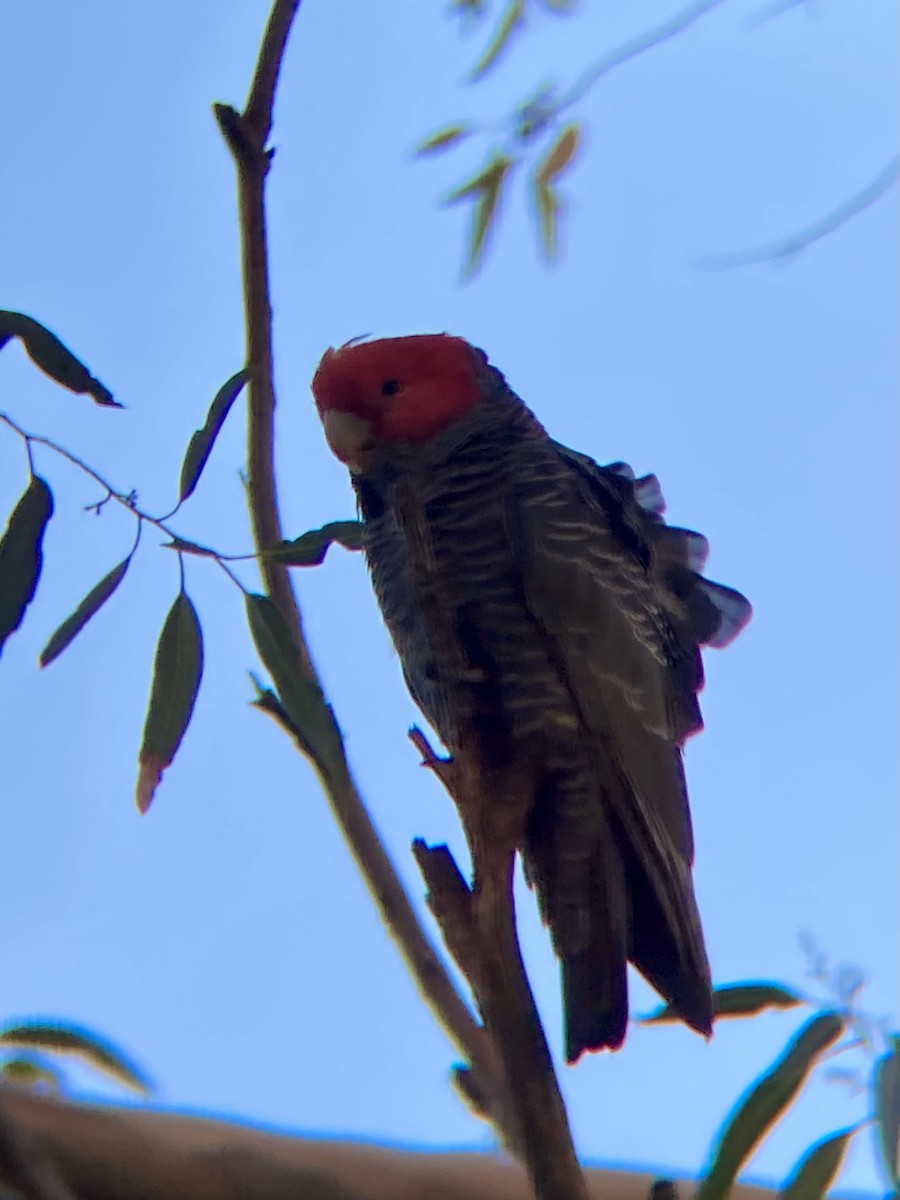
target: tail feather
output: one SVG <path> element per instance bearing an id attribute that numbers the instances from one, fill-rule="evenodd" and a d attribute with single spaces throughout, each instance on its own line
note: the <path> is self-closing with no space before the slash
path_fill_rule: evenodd
<path id="1" fill-rule="evenodd" d="M 562 987 L 565 1027 L 565 1053 L 567 1062 L 575 1063 L 583 1052 L 619 1048 L 624 1041 L 628 1018 L 628 1003 L 626 961 L 624 953 L 613 958 L 601 947 L 593 945 L 584 953 L 562 958 Z"/>
<path id="2" fill-rule="evenodd" d="M 705 949 L 699 915 L 688 868 L 675 902 L 680 914 L 679 929 L 674 929 L 658 899 L 657 894 L 636 857 L 631 853 L 628 866 L 629 894 L 631 909 L 631 943 L 629 957 L 639 971 L 691 1028 L 707 1037 L 711 1035 L 714 1010 L 710 968 Z"/>

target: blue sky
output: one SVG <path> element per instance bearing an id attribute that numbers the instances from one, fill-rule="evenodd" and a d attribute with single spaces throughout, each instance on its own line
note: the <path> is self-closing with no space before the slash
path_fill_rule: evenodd
<path id="1" fill-rule="evenodd" d="M 532 215 L 516 192 L 482 277 L 458 284 L 467 213 L 435 202 L 482 163 L 483 142 L 419 164 L 408 153 L 425 134 L 458 116 L 500 117 L 546 77 L 567 81 L 597 56 L 676 10 L 656 0 L 616 7 L 587 3 L 568 22 L 536 14 L 502 65 L 479 88 L 461 86 L 481 35 L 461 39 L 441 3 L 306 2 L 296 25 L 279 96 L 270 202 L 279 410 L 278 461 L 285 525 L 292 534 L 353 512 L 349 483 L 323 443 L 307 387 L 322 349 L 356 335 L 451 330 L 484 347 L 556 437 L 604 461 L 622 459 L 661 476 L 672 520 L 703 531 L 713 544 L 709 574 L 747 592 L 756 617 L 733 648 L 707 657 L 706 730 L 686 751 L 698 846 L 696 883 L 717 981 L 764 977 L 805 984 L 797 931 L 808 929 L 837 962 L 858 963 L 870 978 L 866 1005 L 898 1022 L 896 192 L 790 263 L 710 272 L 703 259 L 753 248 L 803 228 L 864 187 L 896 151 L 896 5 L 801 5 L 762 25 L 747 24 L 760 5 L 728 0 L 681 37 L 614 72 L 578 109 L 587 127 L 583 154 L 567 178 L 562 265 L 548 271 L 536 252 Z M 37 458 L 57 497 L 39 596 L 4 654 L 0 679 L 7 853 L 0 888 L 5 1017 L 57 1014 L 102 1030 L 146 1066 L 164 1103 L 237 1115 L 292 1128 L 428 1145 L 489 1144 L 446 1083 L 454 1054 L 419 1001 L 364 892 L 311 773 L 275 727 L 247 706 L 254 658 L 236 592 L 209 563 L 188 562 L 188 587 L 205 625 L 207 666 L 193 726 L 146 819 L 132 805 L 135 766 L 156 636 L 177 587 L 177 561 L 147 543 L 106 612 L 44 673 L 35 660 L 49 633 L 132 543 L 127 513 L 85 514 L 98 489 L 47 453 Z M 152 4 L 50 2 L 6 13 L 0 63 L 5 112 L 0 237 L 2 302 L 54 327 L 128 407 L 117 414 L 55 389 L 11 346 L 0 357 L 0 408 L 81 454 L 153 513 L 172 507 L 183 448 L 219 384 L 243 362 L 232 165 L 209 113 L 212 100 L 241 103 L 268 5 L 260 0 Z M 562 1078 L 580 1150 L 586 1158 L 696 1171 L 727 1108 L 798 1024 L 788 1014 L 721 1028 L 710 1046 L 684 1030 L 634 1030 L 623 1053 L 585 1060 Z M 360 786 L 411 890 L 421 890 L 407 847 L 413 836 L 461 843 L 451 805 L 418 764 L 404 733 L 415 717 L 358 557 L 335 551 L 322 568 L 296 576 L 313 648 L 343 728 Z M 178 529 L 233 553 L 250 547 L 239 479 L 243 433 L 235 411 Z M 852 1121 L 861 1107 L 835 1085 L 820 1084 L 758 1155 L 755 1175 L 777 1178 L 816 1136 Z M 527 895 L 521 920 L 528 963 L 555 1049 L 561 1044 L 556 966 Z M 21 445 L 0 435 L 0 511 L 8 512 L 27 477 Z M 848 1164 L 848 1185 L 880 1187 L 866 1136 Z M 635 1011 L 652 1006 L 650 990 L 634 985 Z"/>

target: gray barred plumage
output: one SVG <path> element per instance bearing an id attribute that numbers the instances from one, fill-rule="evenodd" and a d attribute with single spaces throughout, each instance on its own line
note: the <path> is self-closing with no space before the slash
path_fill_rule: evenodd
<path id="1" fill-rule="evenodd" d="M 697 694 L 703 682 L 700 645 L 726 643 L 747 622 L 750 607 L 741 595 L 699 576 L 708 549 L 701 535 L 665 526 L 656 478 L 637 480 L 623 463 L 604 468 L 553 441 L 480 352 L 471 351 L 479 402 L 425 441 L 386 440 L 352 477 L 366 529 L 366 553 L 378 602 L 398 653 L 411 694 L 452 753 L 474 753 L 498 781 L 514 767 L 529 780 L 530 806 L 522 815 L 520 849 L 562 965 L 567 1058 L 623 1042 L 627 1020 L 626 962 L 631 961 L 694 1029 L 709 1035 L 713 1013 L 710 973 L 692 882 L 693 841 L 681 751 L 685 739 L 702 727 Z"/>

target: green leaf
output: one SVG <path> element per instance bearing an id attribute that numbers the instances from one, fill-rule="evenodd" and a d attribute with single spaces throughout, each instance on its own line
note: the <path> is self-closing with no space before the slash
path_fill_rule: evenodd
<path id="1" fill-rule="evenodd" d="M 568 168 L 574 160 L 579 146 L 581 136 L 580 127 L 576 122 L 565 127 L 548 152 L 537 172 L 538 179 L 547 182 L 554 180 Z"/>
<path id="2" fill-rule="evenodd" d="M 185 454 L 181 471 L 179 493 L 179 503 L 184 502 L 193 492 L 219 433 L 231 407 L 249 378 L 249 370 L 245 368 L 234 375 L 219 389 L 210 406 L 204 426 L 192 435 Z"/>
<path id="3" fill-rule="evenodd" d="M 105 576 L 84 598 L 73 613 L 60 625 L 51 637 L 39 658 L 41 667 L 45 667 L 57 658 L 68 646 L 88 622 L 111 596 L 123 579 L 131 560 L 130 556 Z"/>
<path id="4" fill-rule="evenodd" d="M 470 240 L 469 254 L 465 270 L 466 275 L 473 275 L 480 267 L 488 234 L 499 213 L 501 196 L 510 171 L 517 161 L 496 152 L 485 168 L 474 177 L 451 193 L 445 200 L 445 204 L 453 204 L 473 196 L 477 201 Z"/>
<path id="5" fill-rule="evenodd" d="M 337 542 L 349 550 L 361 550 L 364 545 L 364 525 L 361 521 L 349 520 L 331 522 L 318 529 L 309 531 L 292 541 L 283 541 L 267 552 L 265 557 L 288 566 L 308 566 L 321 564 L 331 544 Z"/>
<path id="6" fill-rule="evenodd" d="M 558 218 L 561 205 L 554 184 L 555 180 L 570 166 L 577 152 L 580 140 L 580 127 L 573 123 L 564 129 L 551 148 L 536 172 L 534 183 L 536 201 L 540 217 L 543 247 L 547 256 L 551 260 L 556 257 L 558 246 Z"/>
<path id="7" fill-rule="evenodd" d="M 198 543 L 174 536 L 170 542 L 163 543 L 163 548 L 171 549 L 181 553 L 185 553 L 200 557 L 219 558 L 218 552 L 212 548 L 204 546 Z"/>
<path id="8" fill-rule="evenodd" d="M 124 1086 L 143 1094 L 149 1094 L 150 1085 L 136 1067 L 111 1043 L 84 1028 L 58 1022 L 26 1022 L 4 1028 L 0 1033 L 0 1043 L 7 1045 L 76 1056 L 93 1068 L 108 1075 Z"/>
<path id="9" fill-rule="evenodd" d="M 798 1095 L 820 1055 L 840 1037 L 844 1030 L 844 1019 L 836 1012 L 825 1012 L 817 1015 L 805 1024 L 788 1046 L 781 1058 L 745 1092 L 728 1119 L 713 1151 L 711 1163 L 695 1194 L 695 1200 L 724 1200 L 745 1164 L 756 1148 Z"/>
<path id="10" fill-rule="evenodd" d="M 777 1200 L 823 1200 L 839 1172 L 851 1140 L 858 1129 L 858 1125 L 821 1139 L 807 1152 L 797 1165 L 788 1181 L 779 1192 Z"/>
<path id="11" fill-rule="evenodd" d="M 151 692 L 139 758 L 139 773 L 136 796 L 139 811 L 143 813 L 148 809 L 165 770 L 172 762 L 191 718 L 202 675 L 203 663 L 202 631 L 195 608 L 186 594 L 181 591 L 167 614 L 156 649 Z"/>
<path id="12" fill-rule="evenodd" d="M 304 751 L 331 787 L 338 787 L 346 783 L 348 770 L 341 735 L 331 710 L 317 682 L 301 674 L 299 656 L 289 630 L 279 609 L 269 597 L 257 594 L 248 594 L 245 598 L 248 623 L 255 646 L 275 685 L 277 697 Z M 259 690 L 258 704 L 265 697 L 266 689 Z M 273 711 L 270 704 L 260 703 L 260 707 Z"/>
<path id="13" fill-rule="evenodd" d="M 889 1040 L 890 1050 L 878 1060 L 875 1071 L 874 1086 L 876 1113 L 881 1150 L 891 1185 L 896 1189 L 900 1186 L 900 1035 L 895 1034 Z"/>
<path id="14" fill-rule="evenodd" d="M 45 530 L 54 508 L 52 494 L 44 479 L 33 475 L 11 515 L 0 543 L 0 655 L 7 639 L 21 624 L 25 613 L 35 594 L 43 563 L 42 543 Z"/>
<path id="15" fill-rule="evenodd" d="M 47 1090 L 57 1095 L 63 1092 L 63 1082 L 61 1073 L 37 1057 L 28 1057 L 18 1056 L 5 1060 L 0 1067 L 0 1072 L 4 1078 L 16 1084 L 36 1091 Z"/>
<path id="16" fill-rule="evenodd" d="M 511 0 L 490 43 L 479 61 L 470 73 L 470 81 L 474 82 L 481 78 L 494 66 L 509 43 L 512 36 L 520 25 L 524 23 L 525 11 L 525 0 Z"/>
<path id="17" fill-rule="evenodd" d="M 753 1016 L 769 1008 L 789 1009 L 804 1003 L 803 997 L 791 989 L 778 984 L 766 982 L 755 982 L 719 986 L 714 991 L 714 1011 L 717 1018 L 725 1018 Z M 683 1019 L 672 1006 L 666 1005 L 640 1021 L 644 1024 L 679 1023 Z"/>
<path id="18" fill-rule="evenodd" d="M 17 312 L 0 310 L 0 349 L 13 337 L 18 337 L 32 361 L 46 374 L 61 385 L 74 392 L 90 395 L 98 405 L 122 408 L 106 387 L 90 374 L 88 370 L 54 334 L 32 318 Z"/>
<path id="19" fill-rule="evenodd" d="M 458 143 L 471 135 L 472 129 L 462 124 L 448 126 L 436 132 L 419 144 L 413 153 L 418 157 L 441 152 Z"/>

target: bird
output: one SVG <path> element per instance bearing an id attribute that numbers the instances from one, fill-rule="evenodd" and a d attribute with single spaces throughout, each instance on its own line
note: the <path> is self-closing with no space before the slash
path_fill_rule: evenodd
<path id="1" fill-rule="evenodd" d="M 666 525 L 660 482 L 619 462 L 604 466 L 554 440 L 484 353 L 461 337 L 440 333 L 353 341 L 324 352 L 311 387 L 329 448 L 349 470 L 363 527 L 364 549 L 373 588 L 411 696 L 452 755 L 477 765 L 481 839 L 510 836 L 561 964 L 565 1059 L 623 1044 L 628 1020 L 627 965 L 630 961 L 687 1025 L 708 1038 L 715 1017 L 711 974 L 692 878 L 694 842 L 683 763 L 684 742 L 703 727 L 698 698 L 704 679 L 700 648 L 727 646 L 748 622 L 752 607 L 741 593 L 702 576 L 709 548 L 702 534 Z"/>

